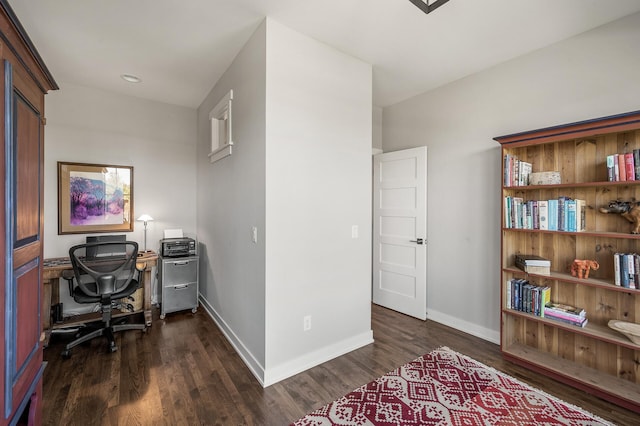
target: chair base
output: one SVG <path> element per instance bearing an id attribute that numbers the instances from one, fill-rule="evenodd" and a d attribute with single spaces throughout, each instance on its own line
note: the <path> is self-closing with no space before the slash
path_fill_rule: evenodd
<path id="1" fill-rule="evenodd" d="M 96 337 L 102 336 L 106 337 L 109 345 L 108 350 L 110 352 L 114 352 L 118 349 L 115 342 L 115 333 L 120 331 L 131 330 L 140 330 L 144 332 L 146 331 L 146 324 L 119 324 L 117 325 L 106 326 L 95 330 L 83 335 L 66 345 L 65 348 L 61 354 L 64 359 L 70 358 L 71 354 L 70 350 L 74 347 L 91 340 Z"/>

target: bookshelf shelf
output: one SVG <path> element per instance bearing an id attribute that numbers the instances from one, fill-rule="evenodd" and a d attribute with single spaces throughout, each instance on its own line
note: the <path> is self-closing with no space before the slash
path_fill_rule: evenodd
<path id="1" fill-rule="evenodd" d="M 587 182 L 573 183 L 559 184 L 537 185 L 515 186 L 503 186 L 503 191 L 512 191 L 521 192 L 538 190 L 559 189 L 568 188 L 566 189 L 581 188 L 590 188 L 594 187 L 598 188 L 615 187 L 623 187 L 640 185 L 640 180 L 636 181 L 607 181 Z"/>
<path id="2" fill-rule="evenodd" d="M 627 288 L 615 285 L 612 279 L 607 280 L 591 278 L 584 279 L 580 279 L 566 273 L 553 272 L 549 275 L 547 275 L 528 273 L 514 266 L 511 266 L 503 269 L 503 273 L 510 273 L 519 276 L 527 276 L 532 278 L 532 281 L 543 283 L 547 280 L 552 280 L 579 285 L 600 288 L 604 289 L 608 291 L 613 291 L 632 294 L 640 294 L 640 289 Z"/>
<path id="3" fill-rule="evenodd" d="M 503 161 L 504 182 L 500 184 L 501 194 L 501 350 L 505 358 L 640 413 L 640 372 L 637 367 L 640 356 L 640 346 L 606 325 L 611 319 L 640 323 L 640 290 L 616 285 L 620 265 L 614 264 L 614 253 L 640 253 L 640 234 L 631 234 L 631 224 L 619 215 L 601 213 L 600 208 L 615 200 L 630 201 L 640 200 L 640 180 L 610 181 L 606 158 L 616 154 L 622 162 L 622 154 L 640 150 L 640 111 L 629 113 L 494 138 L 501 144 L 502 158 L 515 159 L 533 172 L 560 172 L 560 183 L 548 185 L 507 186 L 514 160 Z M 584 328 L 508 308 L 507 293 L 510 281 L 515 278 L 527 280 L 530 284 L 550 287 L 551 301 L 583 308 L 587 312 L 588 323 Z M 529 207 L 541 200 L 557 200 L 565 197 L 581 201 L 583 232 L 573 232 L 539 229 L 534 219 L 521 220 L 519 224 L 513 220 L 514 205 L 526 204 L 531 217 L 537 212 Z M 552 272 L 548 275 L 528 273 L 514 266 L 515 254 L 539 255 L 550 260 Z M 569 273 L 573 259 L 597 260 L 600 268 L 591 270 L 588 278 L 576 278 Z M 633 170 L 640 174 L 640 160 Z"/>
<path id="4" fill-rule="evenodd" d="M 577 365 L 575 362 L 552 353 L 536 349 L 524 344 L 514 343 L 502 349 L 503 355 L 506 359 L 540 373 L 554 377 L 563 382 L 590 393 L 595 394 L 606 399 L 611 399 L 612 394 L 616 395 L 615 402 L 621 406 L 636 411 L 640 403 L 640 392 L 636 384 L 628 380 L 614 376 L 593 367 Z"/>
<path id="5" fill-rule="evenodd" d="M 587 323 L 584 327 L 575 326 L 551 319 L 541 317 L 528 313 L 510 309 L 504 309 L 504 312 L 510 315 L 519 316 L 528 320 L 536 322 L 541 324 L 559 328 L 570 332 L 593 338 L 599 341 L 606 341 L 624 347 L 635 350 L 640 350 L 640 345 L 635 344 L 624 336 L 607 327 L 596 324 Z"/>
<path id="6" fill-rule="evenodd" d="M 633 234 L 617 232 L 605 232 L 585 231 L 579 232 L 557 231 L 542 230 L 536 229 L 512 228 L 504 228 L 501 230 L 508 232 L 515 232 L 538 233 L 554 234 L 582 236 L 601 237 L 609 238 L 630 240 L 631 239 L 640 240 L 640 234 Z"/>

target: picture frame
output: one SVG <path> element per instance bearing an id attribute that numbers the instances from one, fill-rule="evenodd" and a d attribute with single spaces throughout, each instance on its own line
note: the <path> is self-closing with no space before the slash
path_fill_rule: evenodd
<path id="1" fill-rule="evenodd" d="M 133 232 L 133 166 L 64 162 L 58 162 L 58 234 L 96 233 L 113 232 Z"/>

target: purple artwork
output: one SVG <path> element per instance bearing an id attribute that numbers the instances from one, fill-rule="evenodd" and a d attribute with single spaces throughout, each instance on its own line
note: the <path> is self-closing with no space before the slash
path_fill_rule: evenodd
<path id="1" fill-rule="evenodd" d="M 122 176 L 118 175 L 116 169 L 107 169 L 103 172 L 71 172 L 69 176 L 70 213 L 69 224 L 73 226 L 100 225 L 117 225 L 125 223 L 125 208 L 124 185 L 128 186 L 129 182 L 123 182 Z"/>

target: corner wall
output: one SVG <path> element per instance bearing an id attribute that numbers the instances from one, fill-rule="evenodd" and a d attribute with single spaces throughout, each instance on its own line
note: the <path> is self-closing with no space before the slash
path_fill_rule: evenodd
<path id="1" fill-rule="evenodd" d="M 428 169 L 428 239 L 429 243 L 428 276 L 428 318 L 497 343 L 499 339 L 500 213 L 501 158 L 499 144 L 491 139 L 496 136 L 616 114 L 640 109 L 640 87 L 638 76 L 640 65 L 640 14 L 635 14 L 427 93 L 383 109 L 383 148 L 385 152 L 424 145 L 429 148 Z"/>
<path id="2" fill-rule="evenodd" d="M 266 175 L 266 384 L 272 383 L 372 342 L 371 319 L 371 219 L 372 67 L 267 18 Z M 304 316 L 311 317 L 311 330 L 303 331 Z M 353 226 L 358 228 L 357 239 L 352 236 Z"/>
<path id="3" fill-rule="evenodd" d="M 260 382 L 266 386 L 373 341 L 370 320 L 370 272 L 372 93 L 371 67 L 267 19 L 261 24 L 198 109 L 198 197 L 198 233 L 201 243 L 201 291 L 203 304 Z M 211 164 L 207 157 L 210 147 L 209 112 L 231 88 L 234 92 L 232 115 L 234 148 L 231 156 Z M 303 331 L 303 316 L 312 316 L 312 330 Z M 251 242 L 251 227 L 257 227 L 257 242 Z M 352 238 L 352 226 L 359 226 L 359 238 Z"/>
<path id="4" fill-rule="evenodd" d="M 203 304 L 258 379 L 263 380 L 265 361 L 265 265 L 265 99 L 266 93 L 265 66 L 266 26 L 263 21 L 208 95 L 198 109 L 197 189 L 198 234 L 200 241 L 200 290 Z M 234 97 L 232 103 L 232 130 L 234 145 L 232 155 L 210 164 L 208 155 L 211 150 L 209 112 L 232 88 Z M 254 225 L 258 229 L 257 242 L 253 244 L 251 230 Z"/>

